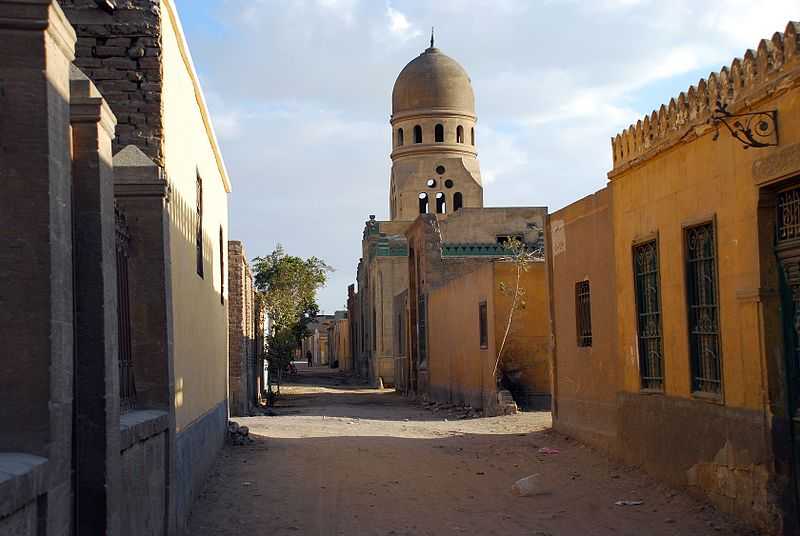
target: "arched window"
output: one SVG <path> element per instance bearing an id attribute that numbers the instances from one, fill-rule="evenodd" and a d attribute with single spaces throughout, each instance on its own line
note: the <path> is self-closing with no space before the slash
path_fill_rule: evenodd
<path id="1" fill-rule="evenodd" d="M 438 192 L 435 197 L 436 199 L 436 214 L 442 214 L 446 213 L 446 198 L 444 192 Z"/>
<path id="2" fill-rule="evenodd" d="M 435 142 L 439 143 L 444 142 L 444 128 L 442 124 L 437 124 L 435 127 Z"/>
<path id="3" fill-rule="evenodd" d="M 471 145 L 475 146 L 475 130 L 473 126 L 471 129 Z"/>
<path id="4" fill-rule="evenodd" d="M 397 129 L 397 145 L 399 146 L 403 146 L 404 144 L 404 133 L 402 128 Z"/>
<path id="5" fill-rule="evenodd" d="M 461 192 L 456 192 L 453 197 L 453 210 L 455 211 L 461 209 L 463 206 L 463 197 Z"/>
<path id="6" fill-rule="evenodd" d="M 429 205 L 428 194 L 423 192 L 419 194 L 419 214 L 428 214 L 429 210 Z"/>
<path id="7" fill-rule="evenodd" d="M 422 128 L 419 124 L 414 127 L 414 143 L 417 144 L 422 143 Z"/>
<path id="8" fill-rule="evenodd" d="M 457 143 L 464 143 L 464 133 L 463 126 L 459 125 L 457 128 L 456 135 L 456 139 Z"/>

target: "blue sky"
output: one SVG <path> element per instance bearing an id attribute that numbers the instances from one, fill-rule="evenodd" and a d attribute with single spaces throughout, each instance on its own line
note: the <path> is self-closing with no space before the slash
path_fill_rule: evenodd
<path id="1" fill-rule="evenodd" d="M 370 214 L 387 218 L 390 138 L 389 117 L 392 84 L 402 68 L 426 47 L 431 26 L 436 26 L 437 46 L 464 66 L 474 83 L 478 118 L 477 139 L 487 205 L 546 206 L 553 210 L 603 187 L 611 164 L 610 137 L 716 70 L 800 16 L 797 0 L 592 0 L 407 0 L 176 0 L 232 181 L 230 238 L 242 240 L 250 257 L 269 253 L 279 241 L 291 254 L 320 256 L 336 268 L 327 287 L 320 292 L 321 307 L 328 312 L 344 307 L 347 285 L 354 281 L 363 224 Z"/>

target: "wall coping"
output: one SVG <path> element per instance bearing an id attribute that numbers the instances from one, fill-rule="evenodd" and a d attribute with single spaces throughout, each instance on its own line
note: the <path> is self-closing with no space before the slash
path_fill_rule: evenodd
<path id="1" fill-rule="evenodd" d="M 27 453 L 15 452 L 0 452 L 0 518 L 7 516 L 33 501 L 47 489 L 47 473 L 48 459 Z"/>
<path id="2" fill-rule="evenodd" d="M 143 441 L 151 437 L 159 434 L 167 430 L 169 426 L 169 415 L 167 411 L 159 410 L 133 410 L 120 415 L 120 452 L 129 449 L 134 443 Z"/>

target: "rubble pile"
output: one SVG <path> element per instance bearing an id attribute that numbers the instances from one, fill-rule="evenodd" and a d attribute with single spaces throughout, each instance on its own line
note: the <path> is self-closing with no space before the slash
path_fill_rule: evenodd
<path id="1" fill-rule="evenodd" d="M 434 402 L 435 401 L 424 400 L 422 403 L 423 407 L 434 413 L 439 413 L 448 418 L 453 420 L 460 419 L 465 419 L 482 417 L 484 413 L 480 410 L 477 410 L 468 405 L 455 404 Z"/>

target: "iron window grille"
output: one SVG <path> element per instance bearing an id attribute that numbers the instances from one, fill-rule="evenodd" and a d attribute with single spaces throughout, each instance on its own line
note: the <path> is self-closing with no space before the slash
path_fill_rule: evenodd
<path id="1" fill-rule="evenodd" d="M 722 394 L 721 354 L 720 349 L 718 293 L 715 235 L 713 221 L 685 229 L 685 238 L 687 273 L 687 296 L 691 365 L 693 391 L 718 396 Z"/>
<path id="2" fill-rule="evenodd" d="M 777 242 L 780 243 L 788 242 L 800 239 L 800 188 L 793 188 L 793 189 L 779 193 L 777 197 Z"/>
<path id="3" fill-rule="evenodd" d="M 483 349 L 488 349 L 488 311 L 486 302 L 481 302 L 479 305 L 479 326 L 480 348 Z"/>
<path id="4" fill-rule="evenodd" d="M 133 362 L 130 309 L 129 274 L 128 266 L 130 235 L 124 213 L 115 204 L 115 231 L 116 253 L 117 283 L 118 356 L 120 399 L 120 409 L 124 412 L 136 407 L 136 392 Z"/>
<path id="5" fill-rule="evenodd" d="M 203 255 L 203 233 L 202 229 L 203 207 L 203 198 L 202 179 L 198 173 L 196 180 L 196 263 L 197 274 L 202 278 L 204 276 Z"/>
<path id="6" fill-rule="evenodd" d="M 659 252 L 656 240 L 652 240 L 634 247 L 633 253 L 638 333 L 638 345 L 641 385 L 641 389 L 664 390 L 664 377 L 663 352 L 659 266 Z"/>
<path id="7" fill-rule="evenodd" d="M 591 305 L 590 284 L 588 280 L 577 282 L 575 286 L 577 341 L 578 347 L 592 347 L 592 341 Z"/>

